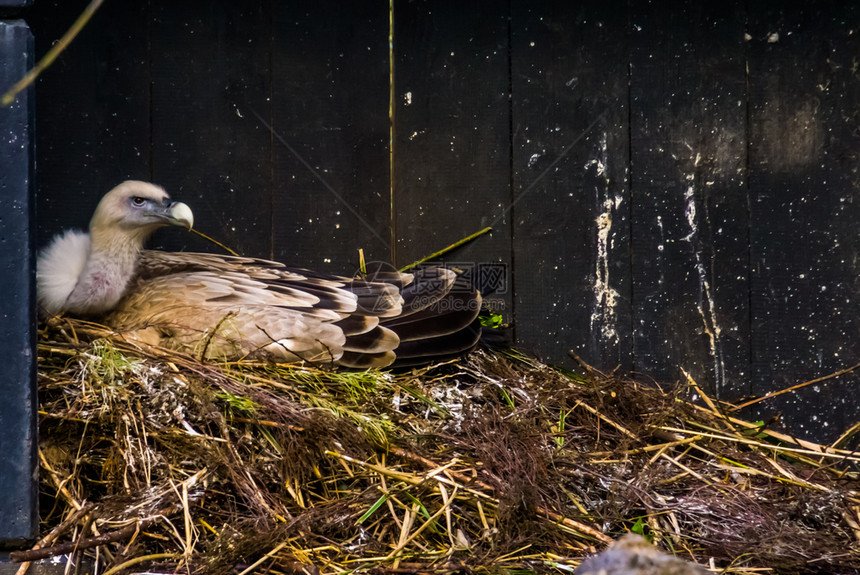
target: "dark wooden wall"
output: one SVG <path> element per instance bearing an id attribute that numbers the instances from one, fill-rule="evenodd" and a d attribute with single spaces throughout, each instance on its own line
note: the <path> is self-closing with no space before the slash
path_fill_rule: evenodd
<path id="1" fill-rule="evenodd" d="M 37 89 L 39 243 L 66 226 L 84 226 L 100 195 L 127 177 L 153 180 L 193 207 L 199 228 L 243 253 L 334 272 L 352 273 L 361 247 L 369 258 L 404 265 L 490 224 L 495 231 L 447 258 L 461 265 L 504 263 L 508 277 L 492 304 L 514 323 L 518 344 L 556 363 L 569 363 L 569 349 L 603 370 L 619 368 L 660 381 L 681 381 L 683 368 L 712 394 L 729 399 L 765 392 L 831 373 L 860 361 L 860 204 L 858 168 L 860 145 L 860 10 L 852 3 L 697 2 L 395 1 L 392 15 L 387 1 L 231 2 L 151 0 L 147 2 L 107 2 L 82 34 L 39 82 Z M 850 374 L 765 403 L 748 415 L 765 417 L 781 411 L 800 435 L 829 442 L 858 419 L 860 375 Z M 85 0 L 38 0 L 28 14 L 41 55 L 82 10 Z M 196 237 L 170 229 L 155 242 L 170 249 L 213 250 Z"/>

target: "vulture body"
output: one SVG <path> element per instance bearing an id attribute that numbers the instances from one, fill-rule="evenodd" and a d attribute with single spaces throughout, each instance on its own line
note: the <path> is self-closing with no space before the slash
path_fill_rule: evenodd
<path id="1" fill-rule="evenodd" d="M 42 314 L 53 315 L 64 312 L 99 320 L 130 338 L 210 358 L 235 359 L 248 357 L 290 362 L 301 361 L 358 368 L 410 365 L 460 355 L 474 348 L 482 331 L 477 318 L 482 300 L 476 290 L 453 271 L 442 267 L 423 268 L 412 274 L 382 269 L 370 270 L 368 278 L 351 278 L 321 274 L 265 260 L 207 254 L 142 250 L 144 242 L 156 228 L 168 225 L 192 228 L 194 215 L 184 203 L 171 201 L 163 189 L 145 182 L 129 181 L 113 189 L 101 200 L 91 221 L 89 233 L 69 232 L 57 237 L 40 255 L 37 266 L 37 291 Z"/>

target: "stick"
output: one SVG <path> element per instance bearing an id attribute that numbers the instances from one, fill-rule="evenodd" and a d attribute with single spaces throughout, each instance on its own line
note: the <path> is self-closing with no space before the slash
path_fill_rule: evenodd
<path id="1" fill-rule="evenodd" d="M 38 449 L 38 455 L 42 466 L 47 470 L 59 493 L 61 493 L 75 510 L 79 510 L 84 506 L 77 501 L 71 493 L 65 486 L 65 481 L 60 478 L 58 473 L 52 467 L 41 449 Z"/>
<path id="2" fill-rule="evenodd" d="M 104 575 L 114 575 L 129 567 L 148 561 L 163 559 L 174 559 L 182 556 L 181 554 L 169 553 L 156 553 L 153 554 L 135 557 L 116 566 L 104 572 Z"/>
<path id="3" fill-rule="evenodd" d="M 732 411 L 736 411 L 740 409 L 777 396 L 782 394 L 791 392 L 806 386 L 844 375 L 852 372 L 860 368 L 860 362 L 852 366 L 822 377 L 817 378 L 777 391 L 768 393 L 758 398 L 747 401 L 733 407 Z"/>
<path id="4" fill-rule="evenodd" d="M 452 244 L 447 247 L 442 249 L 412 263 L 400 269 L 399 272 L 404 272 L 424 262 L 437 258 L 493 230 L 491 227 L 486 227 Z"/>
<path id="5" fill-rule="evenodd" d="M 226 251 L 233 256 L 239 256 L 239 254 L 224 244 L 205 234 L 193 228 L 188 231 L 190 231 L 210 242 L 213 243 Z"/>
<path id="6" fill-rule="evenodd" d="M 269 551 L 264 555 L 245 569 L 238 575 L 247 575 L 250 573 L 265 561 L 270 558 L 276 554 L 287 545 L 287 542 L 282 542 Z"/>
<path id="7" fill-rule="evenodd" d="M 138 530 L 138 523 L 133 523 L 121 529 L 97 536 L 59 544 L 54 546 L 24 551 L 16 551 L 9 554 L 10 559 L 17 562 L 32 561 L 70 553 L 77 550 L 81 550 L 119 541 L 129 538 Z M 140 521 L 140 529 L 153 522 L 154 519 Z"/>
<path id="8" fill-rule="evenodd" d="M 401 541 L 394 550 L 389 553 L 385 560 L 389 560 L 393 558 L 421 533 L 426 528 L 434 523 L 441 515 L 447 511 L 457 495 L 457 487 L 454 487 L 451 497 L 429 518 L 416 530 L 401 540 Z M 405 534 L 406 530 L 401 533 Z"/>
<path id="9" fill-rule="evenodd" d="M 31 550 L 39 549 L 49 545 L 67 530 L 83 516 L 93 508 L 94 504 L 92 503 L 83 502 L 82 507 L 74 512 L 31 548 Z M 22 563 L 15 575 L 24 575 L 28 569 L 31 563 L 28 561 Z"/>
<path id="10" fill-rule="evenodd" d="M 104 0 L 92 0 L 82 13 L 62 37 L 36 65 L 8 91 L 3 96 L 0 105 L 7 106 L 13 103 L 18 94 L 32 84 L 43 71 L 48 68 L 65 48 L 69 45 L 88 22 L 101 5 Z"/>

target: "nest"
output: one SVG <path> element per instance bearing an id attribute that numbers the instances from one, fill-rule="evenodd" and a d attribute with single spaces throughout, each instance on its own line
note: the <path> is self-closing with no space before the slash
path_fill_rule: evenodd
<path id="1" fill-rule="evenodd" d="M 731 416 L 731 406 L 710 400 L 692 383 L 670 391 L 585 368 L 582 374 L 556 369 L 510 351 L 479 351 L 459 360 L 401 373 L 327 371 L 308 366 L 239 362 L 214 364 L 158 348 L 140 348 L 95 325 L 63 318 L 43 328 L 39 348 L 41 503 L 44 538 L 36 549 L 12 554 L 19 561 L 70 553 L 94 563 L 107 575 L 135 566 L 149 571 L 215 574 L 385 572 L 428 573 L 519 570 L 571 573 L 582 560 L 630 530 L 644 535 L 664 550 L 724 573 L 860 573 L 860 454 L 814 445 Z"/>

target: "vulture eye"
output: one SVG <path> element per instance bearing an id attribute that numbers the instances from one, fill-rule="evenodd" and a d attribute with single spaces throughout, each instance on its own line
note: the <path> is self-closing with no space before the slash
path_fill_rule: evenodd
<path id="1" fill-rule="evenodd" d="M 132 198 L 132 202 L 134 206 L 138 207 L 143 206 L 146 202 L 145 198 L 137 196 L 136 196 Z"/>

